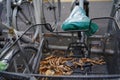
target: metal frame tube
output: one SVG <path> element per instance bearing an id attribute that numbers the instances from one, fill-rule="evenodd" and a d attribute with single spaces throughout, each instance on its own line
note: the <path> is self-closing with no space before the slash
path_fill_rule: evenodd
<path id="1" fill-rule="evenodd" d="M 79 5 L 83 10 L 84 6 L 84 0 L 79 0 Z"/>
<path id="2" fill-rule="evenodd" d="M 42 11 L 41 13 L 42 7 L 42 0 L 33 0 L 34 10 L 35 14 L 35 18 L 36 24 L 41 24 L 42 23 L 41 19 Z M 36 37 L 38 36 L 38 33 L 41 38 L 42 36 L 42 27 L 38 27 L 37 26 L 36 31 L 34 35 L 33 40 L 37 38 Z"/>
<path id="3" fill-rule="evenodd" d="M 7 0 L 7 4 L 6 2 L 7 6 L 6 4 L 7 14 L 7 24 L 10 28 L 11 24 L 9 23 L 11 23 L 10 18 L 11 20 L 11 12 L 12 14 L 11 9 L 11 4 L 12 0 Z"/>

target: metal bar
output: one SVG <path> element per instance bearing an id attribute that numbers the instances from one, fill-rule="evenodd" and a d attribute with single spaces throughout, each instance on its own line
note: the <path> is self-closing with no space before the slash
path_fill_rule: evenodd
<path id="1" fill-rule="evenodd" d="M 29 78 L 31 76 L 37 77 L 41 77 L 42 79 L 42 77 L 55 78 L 62 78 L 75 79 L 79 79 L 77 78 L 82 79 L 120 79 L 120 75 L 118 74 L 106 75 L 108 74 L 96 74 L 82 75 L 73 75 L 69 76 L 69 75 L 55 76 L 50 76 L 38 74 L 25 74 L 19 73 L 5 72 L 0 72 L 0 75 L 5 75 L 12 76 L 16 76 L 22 78 Z"/>
<path id="2" fill-rule="evenodd" d="M 113 17 L 114 17 L 116 9 L 116 5 L 118 1 L 119 0 L 113 0 L 113 3 L 111 12 L 110 16 Z"/>
<path id="3" fill-rule="evenodd" d="M 11 1 L 13 0 L 7 0 L 7 6 L 6 4 L 7 14 L 7 26 L 11 27 L 9 26 L 11 26 L 10 22 L 11 23 L 10 19 L 12 14 L 11 13 Z"/>
<path id="4" fill-rule="evenodd" d="M 38 48 L 37 56 L 35 58 L 35 62 L 33 65 L 33 70 L 36 70 L 33 72 L 37 73 L 39 66 L 40 63 L 35 63 L 37 62 L 41 60 L 42 56 L 42 49 L 44 38 L 42 38 Z"/>
<path id="5" fill-rule="evenodd" d="M 120 78 L 120 76 L 119 74 L 117 75 L 118 74 L 114 75 L 108 75 L 102 74 L 104 75 L 100 74 L 96 74 L 86 75 L 74 75 L 68 76 L 70 75 L 57 76 L 48 76 L 37 74 L 30 74 L 31 76 L 42 77 L 55 78 L 61 78 L 74 79 L 116 79 Z"/>
<path id="6" fill-rule="evenodd" d="M 83 8 L 84 2 L 84 0 L 79 0 L 79 5 L 83 10 L 84 6 Z"/>
<path id="7" fill-rule="evenodd" d="M 42 13 L 41 11 L 42 9 L 42 0 L 33 0 L 34 10 L 35 14 L 35 18 L 36 24 L 41 24 L 42 23 L 41 19 L 42 15 L 41 17 Z M 37 26 L 36 31 L 33 38 L 34 40 L 38 35 L 39 32 L 40 35 L 39 36 L 42 37 L 42 27 L 38 27 Z"/>
<path id="8" fill-rule="evenodd" d="M 1 76 L 6 77 L 12 79 L 27 80 L 29 80 L 29 76 L 21 73 L 6 72 L 2 71 L 2 73 L 0 70 L 0 78 Z"/>

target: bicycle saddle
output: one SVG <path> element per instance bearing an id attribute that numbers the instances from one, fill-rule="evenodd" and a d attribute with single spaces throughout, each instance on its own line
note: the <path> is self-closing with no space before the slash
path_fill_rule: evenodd
<path id="1" fill-rule="evenodd" d="M 74 30 L 87 30 L 85 33 L 89 36 L 90 36 L 95 33 L 98 29 L 98 28 L 97 24 L 93 23 L 90 25 L 90 19 L 87 17 L 85 12 L 84 9 L 80 8 L 82 7 L 76 6 L 75 6 L 68 18 L 64 21 L 62 25 L 62 29 L 65 31 Z"/>

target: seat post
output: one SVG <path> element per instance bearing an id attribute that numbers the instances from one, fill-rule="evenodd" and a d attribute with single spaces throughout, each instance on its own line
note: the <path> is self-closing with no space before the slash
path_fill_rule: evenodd
<path id="1" fill-rule="evenodd" d="M 85 37 L 84 32 L 78 31 L 77 35 L 78 33 L 79 42 L 84 43 L 85 43 Z"/>
<path id="2" fill-rule="evenodd" d="M 80 31 L 79 30 L 77 34 L 78 34 L 79 41 L 81 41 L 81 38 L 82 36 Z"/>

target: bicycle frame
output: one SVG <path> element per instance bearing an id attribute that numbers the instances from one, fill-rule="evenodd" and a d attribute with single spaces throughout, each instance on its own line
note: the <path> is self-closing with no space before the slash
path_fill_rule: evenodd
<path id="1" fill-rule="evenodd" d="M 6 14 L 6 21 L 5 25 L 6 23 L 5 27 L 6 25 L 8 29 L 13 28 L 14 28 L 13 23 L 12 16 L 14 16 L 13 11 L 15 9 L 16 11 L 18 7 L 18 6 L 22 4 L 21 3 L 25 0 L 17 0 L 17 2 L 14 1 L 16 0 L 3 0 L 6 5 L 5 5 L 7 13 Z M 17 30 L 17 34 L 20 35 L 22 34 L 22 32 L 18 31 Z M 14 8 L 13 10 L 12 8 L 12 5 L 15 5 Z M 24 38 L 25 40 L 27 40 L 28 36 L 26 36 L 26 39 L 25 39 L 25 36 Z M 30 42 L 31 41 L 33 40 L 29 38 Z M 37 30 L 39 29 L 35 29 Z M 36 31 L 36 32 L 37 32 L 38 31 Z M 10 37 L 10 36 L 9 35 L 9 37 Z"/>
<path id="2" fill-rule="evenodd" d="M 23 0 L 21 0 L 17 1 L 13 0 L 13 4 L 15 5 L 19 5 L 18 6 L 22 3 Z"/>
<path id="3" fill-rule="evenodd" d="M 11 4 L 12 0 L 7 0 L 6 8 L 7 10 L 7 26 L 11 27 L 11 22 L 12 10 L 11 12 L 12 8 L 11 10 Z"/>
<path id="4" fill-rule="evenodd" d="M 116 11 L 119 6 L 120 1 L 118 0 L 113 0 L 113 4 L 110 16 L 113 17 L 114 17 Z"/>
<path id="5" fill-rule="evenodd" d="M 42 14 L 43 16 L 42 11 L 42 6 L 41 8 L 42 4 L 42 0 L 33 0 L 34 9 L 35 11 L 34 10 L 35 14 L 35 18 L 36 24 L 41 24 L 42 22 Z M 42 27 L 38 27 L 37 26 L 36 31 L 34 35 L 33 40 L 37 38 L 36 37 L 38 36 L 39 33 L 40 38 L 42 38 L 42 34 L 43 30 L 42 32 Z M 39 8 L 40 8 L 40 9 L 39 10 Z"/>
<path id="6" fill-rule="evenodd" d="M 84 0 L 79 0 L 79 4 L 80 2 L 79 6 L 84 9 L 83 6 L 84 8 Z"/>

